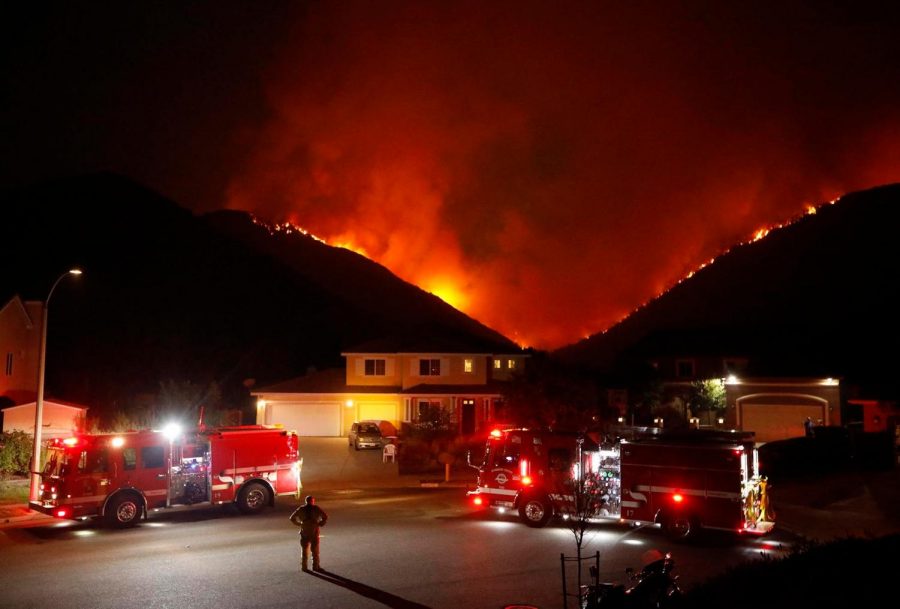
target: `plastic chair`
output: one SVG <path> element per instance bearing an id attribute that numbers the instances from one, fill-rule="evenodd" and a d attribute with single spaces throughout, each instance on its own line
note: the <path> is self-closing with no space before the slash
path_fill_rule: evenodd
<path id="1" fill-rule="evenodd" d="M 383 451 L 383 461 L 385 464 L 389 460 L 394 463 L 396 460 L 397 445 L 390 443 L 384 446 Z"/>

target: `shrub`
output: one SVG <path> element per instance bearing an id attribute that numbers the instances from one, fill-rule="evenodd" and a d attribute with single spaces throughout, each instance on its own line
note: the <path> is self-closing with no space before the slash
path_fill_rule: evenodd
<path id="1" fill-rule="evenodd" d="M 29 468 L 33 447 L 33 436 L 22 431 L 17 430 L 9 432 L 3 432 L 0 436 L 0 474 L 4 479 L 17 475 L 25 475 L 29 474 Z"/>

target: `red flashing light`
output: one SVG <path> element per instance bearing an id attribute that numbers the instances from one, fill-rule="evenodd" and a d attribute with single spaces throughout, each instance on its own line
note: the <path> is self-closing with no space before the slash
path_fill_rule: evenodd
<path id="1" fill-rule="evenodd" d="M 483 498 L 479 496 L 475 496 L 473 499 L 473 504 L 477 506 L 481 506 L 483 503 Z"/>
<path id="2" fill-rule="evenodd" d="M 675 503 L 682 503 L 684 499 L 683 495 L 679 493 L 674 493 L 676 494 L 673 494 L 672 498 Z"/>
<path id="3" fill-rule="evenodd" d="M 56 511 L 55 515 L 59 518 L 63 518 L 67 517 L 68 514 L 67 509 L 63 508 Z"/>
<path id="4" fill-rule="evenodd" d="M 63 444 L 67 446 L 76 446 L 78 443 L 78 438 L 74 437 L 70 437 L 63 440 Z"/>
<path id="5" fill-rule="evenodd" d="M 523 476 L 521 480 L 522 484 L 526 486 L 531 485 L 532 481 L 531 477 L 529 476 Z"/>
<path id="6" fill-rule="evenodd" d="M 499 438 L 502 436 L 502 432 L 498 429 L 495 429 L 490 432 L 490 436 L 494 438 Z"/>

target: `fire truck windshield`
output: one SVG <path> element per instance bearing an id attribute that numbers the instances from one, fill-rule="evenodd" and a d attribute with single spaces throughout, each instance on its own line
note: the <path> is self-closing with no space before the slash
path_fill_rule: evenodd
<path id="1" fill-rule="evenodd" d="M 503 467 L 511 468 L 517 466 L 521 452 L 522 438 L 520 435 L 511 433 L 505 438 L 505 442 L 501 440 L 497 441 L 494 448 L 494 466 Z"/>

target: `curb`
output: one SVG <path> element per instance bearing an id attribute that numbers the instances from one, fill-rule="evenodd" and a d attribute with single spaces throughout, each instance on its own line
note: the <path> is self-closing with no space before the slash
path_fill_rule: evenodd
<path id="1" fill-rule="evenodd" d="M 33 520 L 54 520 L 53 517 L 30 509 L 26 504 L 9 504 L 0 506 L 0 526 Z"/>

